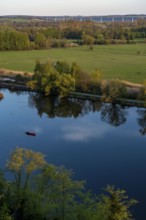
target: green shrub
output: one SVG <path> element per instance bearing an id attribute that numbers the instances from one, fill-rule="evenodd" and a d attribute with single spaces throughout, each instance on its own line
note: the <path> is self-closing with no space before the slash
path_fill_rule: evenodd
<path id="1" fill-rule="evenodd" d="M 127 93 L 127 89 L 125 85 L 121 82 L 118 80 L 112 80 L 108 82 L 103 84 L 102 87 L 102 100 L 107 102 L 111 102 L 114 103 L 117 99 L 118 98 L 122 98 L 126 97 Z"/>

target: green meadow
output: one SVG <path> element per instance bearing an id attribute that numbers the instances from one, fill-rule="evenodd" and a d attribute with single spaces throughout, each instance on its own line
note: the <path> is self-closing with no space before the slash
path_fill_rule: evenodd
<path id="1" fill-rule="evenodd" d="M 40 61 L 45 61 L 49 60 L 51 61 L 62 60 L 66 61 L 70 63 L 75 62 L 82 67 L 83 70 L 91 72 L 95 69 L 99 69 L 102 73 L 104 79 L 118 79 L 125 80 L 137 83 L 142 83 L 146 78 L 146 44 L 140 44 L 118 45 L 102 45 L 94 46 L 93 50 L 90 50 L 88 46 L 80 46 L 75 48 L 55 49 L 42 50 L 22 51 L 0 51 L 0 68 L 3 68 L 13 70 L 28 72 L 33 72 L 36 60 L 40 58 Z"/>

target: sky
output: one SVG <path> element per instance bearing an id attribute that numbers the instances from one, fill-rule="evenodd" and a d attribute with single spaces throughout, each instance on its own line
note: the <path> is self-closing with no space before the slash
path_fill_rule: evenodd
<path id="1" fill-rule="evenodd" d="M 36 15 L 49 16 L 56 15 L 54 16 L 61 15 L 69 15 L 73 16 L 78 15 L 84 15 L 88 16 L 93 15 L 114 15 L 119 14 L 123 15 L 128 14 L 146 14 L 146 0 L 0 0 L 0 15 Z"/>

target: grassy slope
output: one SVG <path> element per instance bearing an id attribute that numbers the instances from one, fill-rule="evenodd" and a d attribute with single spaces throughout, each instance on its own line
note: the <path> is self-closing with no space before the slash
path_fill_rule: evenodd
<path id="1" fill-rule="evenodd" d="M 35 64 L 35 60 L 39 59 L 43 61 L 46 60 L 65 60 L 69 62 L 77 62 L 84 70 L 91 71 L 96 68 L 100 69 L 103 73 L 103 77 L 107 79 L 116 78 L 133 82 L 142 83 L 146 78 L 146 44 L 135 44 L 133 45 L 116 45 L 98 46 L 94 47 L 93 51 L 90 51 L 87 46 L 75 48 L 57 49 L 42 50 L 30 51 L 16 51 L 0 52 L 0 68 L 4 68 L 8 69 L 17 70 L 28 72 L 32 72 Z M 137 51 L 141 51 L 138 56 Z"/>

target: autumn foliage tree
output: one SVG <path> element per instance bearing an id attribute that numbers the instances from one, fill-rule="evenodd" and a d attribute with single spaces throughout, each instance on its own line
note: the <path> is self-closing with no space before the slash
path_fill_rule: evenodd
<path id="1" fill-rule="evenodd" d="M 31 220 L 35 219 L 40 220 L 112 220 L 132 220 L 132 215 L 129 208 L 137 202 L 137 201 L 129 199 L 124 190 L 118 189 L 112 186 L 107 186 L 106 191 L 100 196 L 94 195 L 90 192 L 86 192 L 84 189 L 84 181 L 77 181 L 73 179 L 73 172 L 62 166 L 59 167 L 46 162 L 43 154 L 27 149 L 17 147 L 11 154 L 7 164 L 7 168 L 14 178 L 11 177 L 8 182 L 0 172 L 0 220 Z"/>
<path id="2" fill-rule="evenodd" d="M 71 74 L 70 67 L 64 62 L 57 62 L 54 64 L 49 62 L 45 63 L 41 63 L 38 61 L 37 60 L 36 65 L 34 70 L 34 74 L 32 80 L 27 84 L 30 88 L 34 90 L 35 89 L 41 91 L 45 93 L 45 95 L 53 95 L 66 96 L 69 92 L 74 90 L 75 79 L 74 78 Z"/>
<path id="3" fill-rule="evenodd" d="M 44 155 L 38 152 L 33 152 L 32 150 L 28 150 L 23 148 L 16 148 L 15 151 L 12 152 L 6 166 L 7 166 L 7 169 L 14 174 L 15 182 L 18 190 L 21 188 L 26 189 L 28 185 L 29 180 L 33 172 L 42 168 L 45 164 Z"/>
<path id="4" fill-rule="evenodd" d="M 127 92 L 127 88 L 126 87 L 123 83 L 118 80 L 112 80 L 108 82 L 103 84 L 102 87 L 102 100 L 107 102 L 111 102 L 114 103 L 118 98 L 122 98 L 126 96 Z"/>

